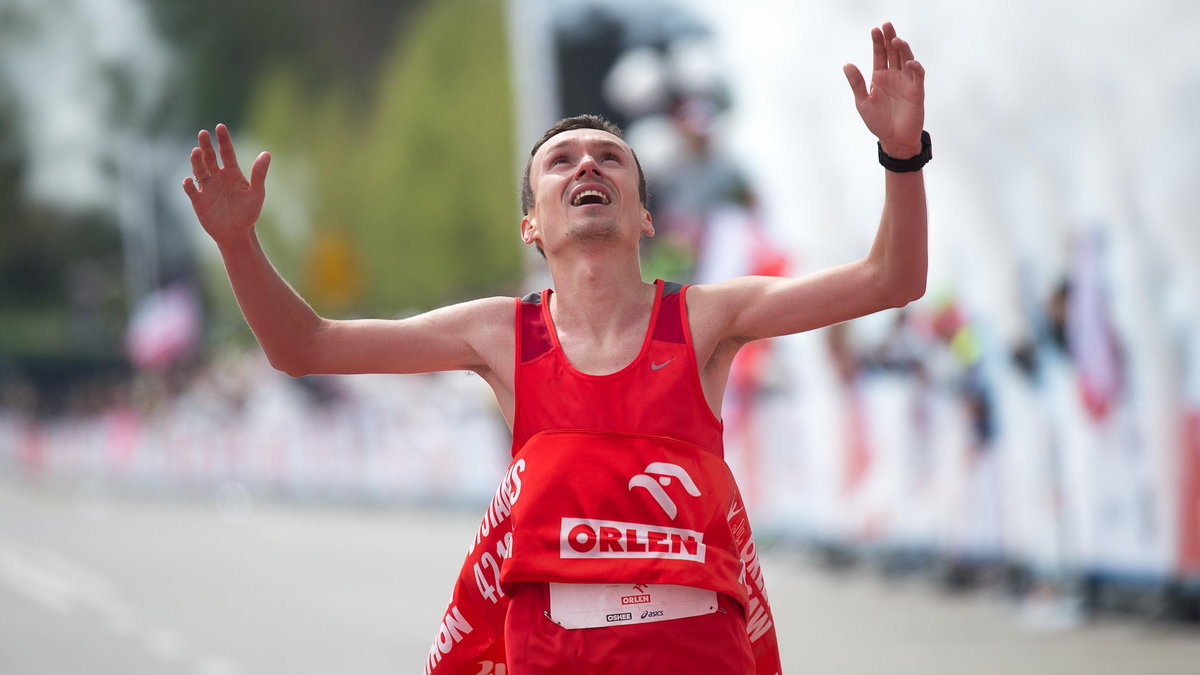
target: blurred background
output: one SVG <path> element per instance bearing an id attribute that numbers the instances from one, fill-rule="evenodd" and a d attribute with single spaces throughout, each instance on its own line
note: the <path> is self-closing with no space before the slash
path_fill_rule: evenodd
<path id="1" fill-rule="evenodd" d="M 1078 0 L 1009 3 L 605 0 L 303 0 L 245 3 L 232 0 L 0 0 L 0 504 L 0 672 L 276 672 L 279 662 L 232 656 L 273 641 L 303 667 L 370 673 L 422 663 L 477 511 L 486 504 L 505 465 L 509 435 L 485 384 L 472 374 L 290 378 L 269 368 L 235 305 L 214 246 L 201 230 L 180 187 L 197 130 L 228 123 L 244 163 L 263 149 L 274 154 L 259 237 L 284 276 L 326 317 L 399 317 L 482 295 L 520 295 L 550 284 L 543 262 L 519 244 L 517 182 L 530 146 L 560 116 L 600 112 L 623 126 L 647 173 L 658 235 L 643 248 L 644 276 L 699 283 L 745 274 L 799 275 L 862 257 L 878 223 L 883 187 L 872 138 L 856 114 L 841 64 L 870 68 L 869 28 L 891 19 L 925 65 L 935 160 L 925 172 L 930 202 L 930 281 L 927 296 L 907 308 L 742 350 L 724 404 L 727 450 L 769 558 L 786 665 L 829 672 L 879 672 L 844 633 L 878 648 L 895 672 L 989 671 L 1195 672 L 1200 598 L 1200 164 L 1200 67 L 1192 57 L 1200 6 L 1188 0 L 1150 0 L 1103 8 Z M 297 565 L 299 596 L 325 599 L 283 615 L 318 614 L 340 622 L 313 638 L 243 626 L 252 644 L 185 658 L 187 641 L 220 644 L 228 613 L 277 602 L 252 595 L 280 571 Z M 117 603 L 122 586 L 219 559 L 240 561 L 203 577 L 243 605 L 218 604 L 207 587 L 174 576 Z M 976 626 L 945 600 L 953 590 L 998 610 Z M 191 631 L 153 627 L 166 602 Z M 312 654 L 375 654 L 374 663 L 304 658 Z M 66 638 L 84 647 L 77 662 L 48 646 Z M 413 580 L 444 576 L 426 601 Z M 344 631 L 369 636 L 369 647 L 328 637 Z M 909 635 L 896 626 L 916 616 L 929 633 Z M 110 646 L 136 633 L 145 649 Z M 443 553 L 407 557 L 449 538 Z M 1113 619 L 1136 626 L 1113 641 Z M 287 544 L 258 551 L 243 538 Z"/>

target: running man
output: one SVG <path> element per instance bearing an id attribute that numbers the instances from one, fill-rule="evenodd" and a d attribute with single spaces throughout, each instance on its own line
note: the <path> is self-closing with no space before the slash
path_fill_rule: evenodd
<path id="1" fill-rule="evenodd" d="M 641 280 L 638 242 L 654 233 L 641 166 L 617 127 L 587 115 L 560 121 L 534 145 L 522 184 L 521 239 L 544 253 L 554 287 L 522 298 L 495 297 L 466 302 L 402 320 L 330 320 L 317 315 L 272 267 L 253 231 L 264 200 L 270 154 L 259 154 L 245 180 L 226 126 L 216 126 L 216 149 L 206 129 L 191 154 L 193 175 L 182 182 L 202 226 L 217 244 L 241 310 L 273 366 L 291 375 L 473 370 L 490 385 L 513 435 L 513 460 L 480 526 L 425 668 L 437 673 L 778 673 L 779 659 L 761 574 L 740 497 L 722 458 L 721 404 L 731 363 L 740 348 L 751 341 L 816 329 L 911 302 L 924 294 L 927 264 L 925 193 L 921 168 L 931 157 L 929 136 L 924 133 L 924 70 L 889 22 L 871 31 L 874 52 L 870 88 L 855 65 L 844 66 L 860 117 L 877 138 L 886 194 L 876 239 L 863 259 L 799 278 L 745 277 L 697 287 Z"/>

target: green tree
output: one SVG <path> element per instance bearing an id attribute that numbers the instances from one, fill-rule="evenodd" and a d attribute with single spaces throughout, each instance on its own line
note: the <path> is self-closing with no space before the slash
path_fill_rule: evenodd
<path id="1" fill-rule="evenodd" d="M 407 23 L 382 69 L 373 102 L 357 107 L 354 93 L 334 86 L 307 92 L 295 71 L 276 70 L 262 82 L 249 114 L 249 129 L 276 157 L 272 172 L 288 161 L 307 168 L 290 175 L 292 192 L 286 197 L 308 199 L 313 227 L 318 231 L 334 229 L 355 247 L 366 282 L 360 311 L 374 314 L 423 309 L 460 298 L 503 290 L 521 275 L 521 259 L 518 237 L 512 135 L 513 122 L 502 4 L 490 0 L 448 0 L 428 4 Z M 310 281 L 294 273 L 309 250 L 292 250 L 264 234 L 283 271 L 303 289 Z M 289 227 L 266 216 L 263 229 Z"/>

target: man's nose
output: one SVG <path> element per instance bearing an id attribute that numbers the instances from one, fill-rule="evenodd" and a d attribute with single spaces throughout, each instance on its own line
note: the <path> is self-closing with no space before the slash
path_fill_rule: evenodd
<path id="1" fill-rule="evenodd" d="M 581 178 L 589 173 L 600 174 L 598 163 L 591 154 L 584 154 L 581 158 L 577 169 L 576 178 Z"/>

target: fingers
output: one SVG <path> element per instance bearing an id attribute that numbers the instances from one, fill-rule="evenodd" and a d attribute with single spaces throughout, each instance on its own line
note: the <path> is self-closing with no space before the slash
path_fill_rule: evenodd
<path id="1" fill-rule="evenodd" d="M 901 70 L 903 66 L 904 61 L 901 56 L 899 45 L 902 41 L 898 38 L 894 37 L 887 41 L 888 64 L 890 69 L 897 70 Z"/>
<path id="2" fill-rule="evenodd" d="M 875 28 L 871 31 L 873 47 L 873 69 L 877 71 L 889 69 L 902 70 L 911 62 L 915 60 L 911 47 L 906 41 L 898 37 L 892 23 L 886 21 L 881 28 Z"/>
<path id="3" fill-rule="evenodd" d="M 916 60 L 910 44 L 901 38 L 895 37 L 892 41 L 896 54 L 897 59 L 895 67 L 901 70 L 911 78 L 915 80 L 919 83 L 923 82 L 925 72 L 923 66 Z"/>
<path id="4" fill-rule="evenodd" d="M 898 66 L 902 66 L 915 59 L 911 47 L 908 42 L 898 37 L 893 39 L 893 44 L 896 48 L 898 55 Z"/>
<path id="5" fill-rule="evenodd" d="M 265 181 L 271 158 L 270 152 L 261 152 L 255 160 L 251 168 L 251 175 L 250 177 L 251 189 L 255 191 L 261 191 L 265 189 Z"/>
<path id="6" fill-rule="evenodd" d="M 847 64 L 842 68 L 851 88 L 856 102 L 856 105 L 868 96 L 866 85 L 864 77 L 858 68 L 852 64 Z"/>
<path id="7" fill-rule="evenodd" d="M 231 135 L 226 125 L 218 124 L 215 129 L 217 141 L 217 145 L 214 149 L 212 136 L 206 129 L 198 132 L 198 146 L 192 149 L 190 159 L 194 180 L 189 180 L 197 195 L 203 188 L 204 183 L 214 177 L 222 168 L 238 170 L 238 163 Z M 219 153 L 220 159 L 220 165 L 217 160 Z"/>
<path id="8" fill-rule="evenodd" d="M 893 25 L 889 22 L 883 24 L 881 32 L 882 33 L 886 56 L 886 67 L 892 69 L 900 69 L 902 65 L 898 48 L 896 44 L 897 37 Z"/>
<path id="9" fill-rule="evenodd" d="M 191 150 L 190 159 L 192 170 L 192 175 L 201 183 L 210 178 L 212 172 L 204 156 L 204 152 L 201 147 L 196 147 Z"/>
<path id="10" fill-rule="evenodd" d="M 219 151 L 222 165 L 226 168 L 238 168 L 237 158 L 230 133 L 225 124 L 217 124 L 216 131 Z"/>
<path id="11" fill-rule="evenodd" d="M 893 42 L 897 56 L 897 64 L 895 67 L 899 69 L 911 78 L 918 82 L 922 82 L 925 74 L 923 67 L 915 58 L 910 45 L 905 41 L 899 38 L 894 38 Z"/>
<path id="12" fill-rule="evenodd" d="M 216 154 L 213 145 L 210 133 L 206 130 L 201 130 L 198 134 L 198 144 L 200 152 L 202 168 L 202 173 L 193 173 L 197 178 L 201 179 L 206 176 L 219 170 Z"/>
<path id="13" fill-rule="evenodd" d="M 204 184 L 224 169 L 233 169 L 235 174 L 222 174 L 227 178 L 232 175 L 238 180 L 242 178 L 230 132 L 224 123 L 216 125 L 217 149 L 213 146 L 212 135 L 206 130 L 201 130 L 198 134 L 198 146 L 192 149 L 190 159 L 193 176 L 183 180 L 183 190 L 193 201 L 204 191 Z M 251 170 L 250 183 L 252 189 L 263 191 L 271 154 L 263 152 L 256 158 Z M 221 166 L 217 162 L 218 151 L 220 156 Z M 226 180 L 222 179 L 223 184 L 230 184 Z"/>
<path id="14" fill-rule="evenodd" d="M 217 159 L 219 153 L 221 166 L 228 168 L 236 168 L 238 164 L 230 132 L 224 123 L 216 125 L 217 146 L 215 150 L 211 134 L 205 129 L 198 132 L 198 143 L 204 165 L 208 168 L 209 173 L 219 170 Z M 196 174 L 199 179 L 201 174 Z"/>
<path id="15" fill-rule="evenodd" d="M 923 84 L 925 73 L 923 66 L 917 60 L 910 60 L 905 65 L 905 69 L 911 76 L 914 79 L 919 83 Z"/>
<path id="16" fill-rule="evenodd" d="M 888 61 L 887 49 L 884 38 L 883 32 L 877 28 L 873 28 L 871 32 L 873 47 L 873 70 L 878 71 L 887 69 Z"/>

